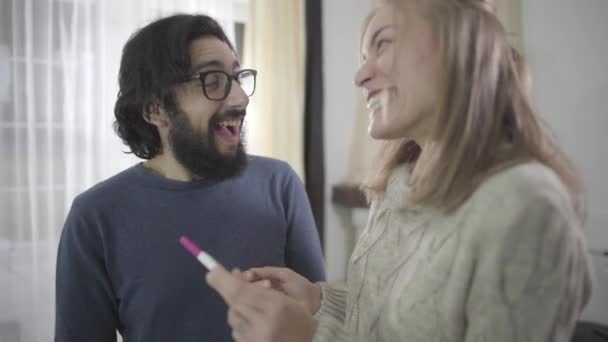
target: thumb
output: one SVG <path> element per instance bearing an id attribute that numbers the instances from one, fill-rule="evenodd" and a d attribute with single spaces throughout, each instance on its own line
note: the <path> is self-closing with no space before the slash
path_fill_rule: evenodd
<path id="1" fill-rule="evenodd" d="M 240 291 L 243 286 L 245 282 L 239 275 L 232 274 L 222 267 L 218 265 L 211 271 L 207 273 L 206 278 L 207 283 L 215 290 L 216 290 L 227 304 L 230 305 L 232 301 Z"/>

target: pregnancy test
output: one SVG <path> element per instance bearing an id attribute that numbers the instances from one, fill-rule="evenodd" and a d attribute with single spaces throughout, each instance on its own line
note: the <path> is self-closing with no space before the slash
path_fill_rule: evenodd
<path id="1" fill-rule="evenodd" d="M 205 252 L 186 236 L 181 236 L 179 241 L 183 247 L 187 250 L 202 264 L 210 271 L 214 269 L 218 264 L 216 260 L 207 253 Z"/>

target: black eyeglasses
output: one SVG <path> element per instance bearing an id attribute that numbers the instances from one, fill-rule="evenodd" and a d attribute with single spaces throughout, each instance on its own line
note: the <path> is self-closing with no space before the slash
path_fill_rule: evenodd
<path id="1" fill-rule="evenodd" d="M 183 81 L 185 82 L 195 80 L 200 80 L 202 89 L 205 96 L 207 99 L 215 101 L 222 101 L 228 96 L 231 90 L 232 80 L 237 82 L 248 97 L 253 95 L 255 91 L 257 71 L 252 69 L 243 69 L 232 75 L 220 70 L 207 71 L 195 74 Z"/>

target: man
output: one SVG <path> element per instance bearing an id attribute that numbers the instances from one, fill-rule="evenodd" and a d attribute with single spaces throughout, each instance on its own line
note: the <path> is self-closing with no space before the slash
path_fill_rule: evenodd
<path id="1" fill-rule="evenodd" d="M 76 198 L 64 226 L 58 252 L 57 275 L 56 342 L 115 342 L 117 329 L 126 342 L 181 341 L 231 341 L 230 330 L 226 322 L 226 307 L 219 296 L 204 284 L 204 269 L 178 242 L 180 236 L 187 235 L 226 267 L 245 269 L 265 265 L 286 266 L 314 281 L 324 280 L 320 244 L 307 198 L 300 180 L 286 163 L 266 158 L 247 156 L 244 150 L 242 126 L 249 99 L 255 89 L 256 70 L 241 69 L 234 50 L 218 23 L 207 16 L 176 15 L 153 22 L 136 33 L 124 47 L 119 76 L 120 90 L 115 108 L 116 131 L 134 154 L 147 160 L 93 187 Z"/>

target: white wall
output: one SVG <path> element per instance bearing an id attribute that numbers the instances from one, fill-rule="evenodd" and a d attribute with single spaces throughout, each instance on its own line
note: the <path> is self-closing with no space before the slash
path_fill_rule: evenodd
<path id="1" fill-rule="evenodd" d="M 589 215 L 586 231 L 590 249 L 594 251 L 608 250 L 608 146 L 608 107 L 605 102 L 608 97 L 608 14 L 608 0 L 524 0 L 522 4 L 524 49 L 531 65 L 536 105 L 552 126 L 565 149 L 581 169 L 587 184 L 589 200 Z M 608 258 L 603 258 L 595 254 L 593 258 L 596 266 L 597 283 L 592 303 L 585 314 L 585 318 L 597 320 L 608 324 Z"/>
<path id="2" fill-rule="evenodd" d="M 355 110 L 355 94 L 356 90 L 353 84 L 354 73 L 358 64 L 359 35 L 361 24 L 369 8 L 369 0 L 324 0 L 322 5 L 323 17 L 323 38 L 325 97 L 324 127 L 326 175 L 326 202 L 325 239 L 328 278 L 332 280 L 343 278 L 347 258 L 345 229 L 351 229 L 346 222 L 347 217 L 345 212 L 331 203 L 331 186 L 344 181 L 347 175 L 349 148 L 352 139 L 353 117 Z"/>

